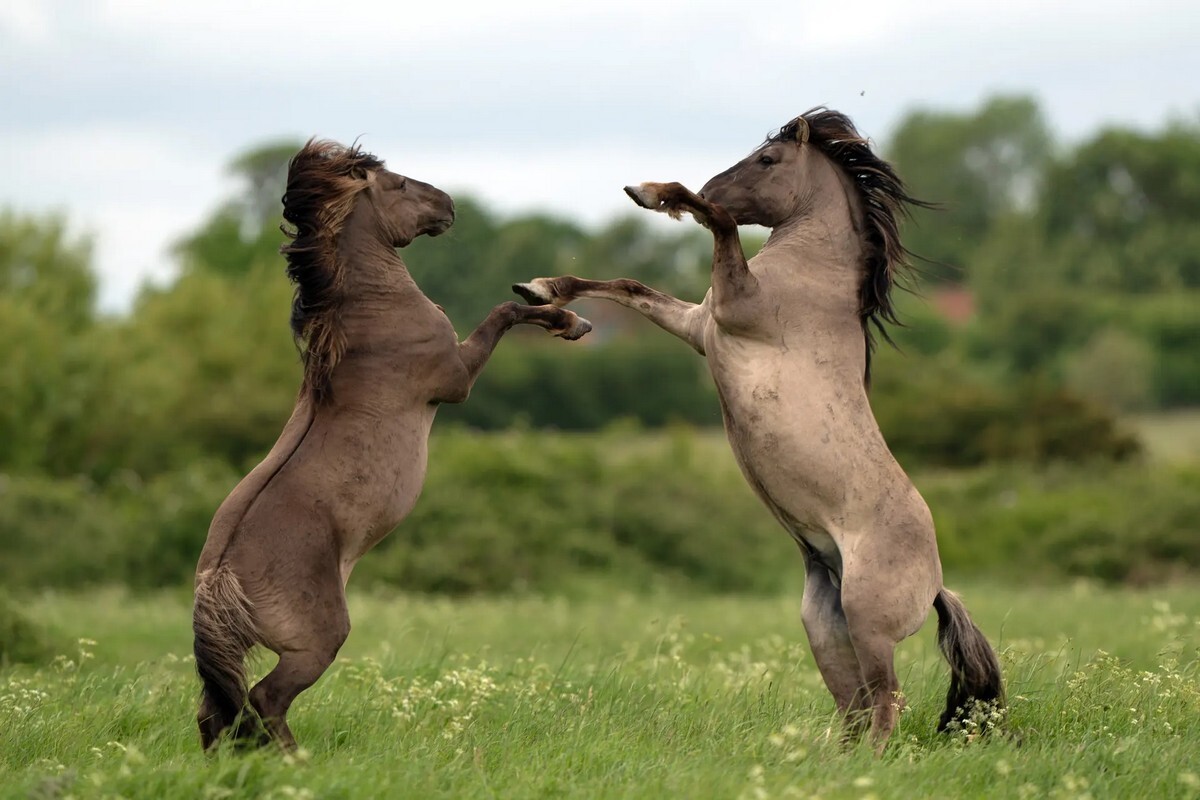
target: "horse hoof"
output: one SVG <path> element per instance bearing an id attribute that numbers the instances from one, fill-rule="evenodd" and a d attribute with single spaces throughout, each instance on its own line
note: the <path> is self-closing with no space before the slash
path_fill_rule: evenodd
<path id="1" fill-rule="evenodd" d="M 578 340 L 591 331 L 593 327 L 589 321 L 581 317 L 577 317 L 575 324 L 560 336 L 568 340 Z"/>
<path id="2" fill-rule="evenodd" d="M 526 283 L 513 284 L 511 288 L 513 292 L 519 295 L 528 305 L 544 305 L 551 304 L 553 300 L 553 295 L 545 287 L 542 283 L 542 279 L 534 279 L 536 280 Z"/>
<path id="3" fill-rule="evenodd" d="M 657 209 L 659 202 L 657 193 L 649 189 L 644 184 L 639 186 L 627 186 L 623 188 L 625 192 L 635 203 L 644 208 L 653 210 Z"/>

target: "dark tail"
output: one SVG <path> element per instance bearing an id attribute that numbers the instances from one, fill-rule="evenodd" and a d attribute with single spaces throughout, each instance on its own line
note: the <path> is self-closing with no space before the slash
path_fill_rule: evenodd
<path id="1" fill-rule="evenodd" d="M 247 685 L 244 661 L 247 653 L 259 639 L 253 616 L 253 605 L 245 594 L 237 577 L 229 567 L 223 565 L 202 573 L 197 579 L 193 614 L 194 652 L 197 671 L 202 682 L 202 692 L 199 720 L 202 744 L 206 750 L 214 744 L 222 731 L 236 721 L 247 702 Z"/>
<path id="2" fill-rule="evenodd" d="M 976 701 L 1004 706 L 1004 691 L 998 658 L 981 631 L 973 622 L 961 600 L 953 593 L 943 587 L 932 604 L 938 615 L 938 644 L 951 669 L 951 680 L 947 698 L 947 706 L 939 721 L 939 731 L 946 731 L 951 722 L 969 715 Z"/>

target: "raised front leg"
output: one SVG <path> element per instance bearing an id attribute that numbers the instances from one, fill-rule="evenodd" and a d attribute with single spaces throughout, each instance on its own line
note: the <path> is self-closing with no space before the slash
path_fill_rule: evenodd
<path id="1" fill-rule="evenodd" d="M 459 346 L 459 354 L 467 371 L 467 392 L 474 383 L 503 335 L 514 326 L 520 324 L 536 325 L 544 328 L 556 336 L 571 340 L 579 339 L 592 329 L 591 323 L 568 310 L 551 305 L 527 306 L 509 300 L 495 307 L 468 337 Z"/>
<path id="2" fill-rule="evenodd" d="M 703 343 L 704 325 L 709 316 L 707 306 L 686 302 L 648 287 L 637 281 L 625 278 L 606 281 L 587 280 L 571 276 L 552 278 L 537 278 L 527 283 L 513 285 L 513 290 L 531 304 L 550 304 L 557 307 L 562 307 L 579 298 L 592 298 L 609 300 L 637 311 L 658 326 L 686 342 L 702 356 L 705 352 Z"/>
<path id="3" fill-rule="evenodd" d="M 628 186 L 624 190 L 639 206 L 667 214 L 677 219 L 685 211 L 711 231 L 714 237 L 714 251 L 712 273 L 714 313 L 736 300 L 752 295 L 758 288 L 757 280 L 750 271 L 742 249 L 736 221 L 724 208 L 708 201 L 678 183 L 661 183 L 647 182 L 636 187 Z"/>

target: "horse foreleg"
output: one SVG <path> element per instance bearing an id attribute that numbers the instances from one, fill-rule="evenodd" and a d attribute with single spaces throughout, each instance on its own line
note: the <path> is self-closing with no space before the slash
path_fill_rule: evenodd
<path id="1" fill-rule="evenodd" d="M 513 285 L 513 290 L 531 304 L 549 304 L 560 307 L 580 298 L 604 299 L 637 311 L 654 324 L 686 342 L 701 355 L 705 353 L 703 341 L 704 323 L 709 316 L 707 306 L 687 302 L 653 289 L 631 279 L 619 279 L 604 281 L 587 280 L 571 276 L 552 278 L 537 278 L 527 283 Z"/>
<path id="2" fill-rule="evenodd" d="M 714 237 L 714 249 L 712 269 L 713 302 L 715 307 L 726 306 L 732 301 L 749 296 L 757 290 L 758 282 L 750 270 L 742 248 L 736 220 L 723 207 L 710 202 L 678 183 L 659 183 L 647 182 L 636 187 L 627 186 L 624 191 L 640 206 L 678 218 L 682 212 L 688 212 L 701 224 L 710 230 Z"/>
<path id="3" fill-rule="evenodd" d="M 495 307 L 489 314 L 459 346 L 459 355 L 467 371 L 468 387 L 473 384 L 506 332 L 518 324 L 538 325 L 554 335 L 570 340 L 579 339 L 592 329 L 591 323 L 571 311 L 550 305 L 524 306 L 511 300 Z"/>

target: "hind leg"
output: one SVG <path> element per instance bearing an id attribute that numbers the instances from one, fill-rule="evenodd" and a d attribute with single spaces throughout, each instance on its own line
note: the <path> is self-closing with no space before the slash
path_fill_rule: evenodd
<path id="1" fill-rule="evenodd" d="M 860 667 L 850 637 L 846 619 L 842 607 L 840 592 L 826 567 L 806 558 L 806 572 L 801 615 L 815 662 L 827 687 L 833 696 L 839 713 L 846 715 L 849 711 L 861 684 Z"/>
<path id="2" fill-rule="evenodd" d="M 250 702 L 261 719 L 268 735 L 286 750 L 296 749 L 296 741 L 286 721 L 286 715 L 291 705 L 300 693 L 314 684 L 332 663 L 340 646 L 340 642 L 335 646 L 307 651 L 286 651 L 281 654 L 277 665 L 250 693 Z"/>
<path id="3" fill-rule="evenodd" d="M 923 570 L 916 570 L 912 573 L 896 572 L 860 574 L 847 563 L 842 590 L 842 600 L 851 642 L 858 660 L 861 677 L 861 687 L 850 713 L 860 718 L 859 727 L 869 720 L 871 742 L 880 753 L 897 724 L 901 702 L 899 682 L 894 667 L 894 654 L 897 644 L 918 630 L 928 614 L 931 594 L 918 578 Z"/>
<path id="4" fill-rule="evenodd" d="M 350 625 L 341 579 L 336 572 L 325 580 L 283 603 L 272 604 L 277 611 L 263 616 L 269 620 L 266 637 L 279 655 L 279 662 L 249 693 L 250 703 L 265 727 L 267 735 L 285 749 L 295 749 L 296 743 L 286 720 L 288 710 L 299 694 L 314 684 L 333 662 L 349 633 Z"/>

